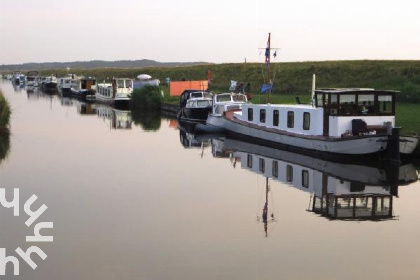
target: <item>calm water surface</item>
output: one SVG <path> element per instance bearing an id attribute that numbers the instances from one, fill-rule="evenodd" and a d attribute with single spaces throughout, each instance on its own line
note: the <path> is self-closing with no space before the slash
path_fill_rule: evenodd
<path id="1" fill-rule="evenodd" d="M 6 189 L 7 199 L 12 198 L 12 188 L 20 188 L 20 217 L 13 217 L 13 210 L 0 207 L 0 247 L 20 259 L 20 279 L 239 279 L 420 279 L 420 203 L 420 185 L 416 165 L 410 164 L 395 169 L 340 165 L 225 138 L 198 137 L 181 130 L 169 119 L 148 119 L 102 106 L 91 106 L 73 100 L 15 88 L 7 81 L 1 81 L 0 87 L 12 106 L 10 153 L 0 164 L 0 187 Z M 33 227 L 26 227 L 24 223 L 28 217 L 23 210 L 23 204 L 33 193 L 39 198 L 31 208 L 36 211 L 43 203 L 49 207 L 38 221 L 54 222 L 54 228 L 41 230 L 41 234 L 54 236 L 54 243 L 25 243 L 25 237 L 33 234 Z M 14 251 L 18 246 L 25 250 L 34 244 L 39 247 L 49 256 L 44 261 L 33 253 L 32 258 L 38 266 L 34 271 Z M 8 264 L 6 274 L 11 275 L 13 266 Z M 266 220 L 263 211 L 266 201 L 268 207 Z M 353 219 L 357 215 L 368 219 Z"/>

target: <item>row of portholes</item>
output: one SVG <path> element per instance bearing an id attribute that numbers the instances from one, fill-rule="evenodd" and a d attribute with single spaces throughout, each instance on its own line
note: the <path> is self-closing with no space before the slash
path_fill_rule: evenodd
<path id="1" fill-rule="evenodd" d="M 302 187 L 307 188 L 309 187 L 309 171 L 304 169 L 302 171 Z M 294 182 L 293 181 L 293 166 L 291 165 L 286 165 L 286 181 L 290 183 Z M 279 172 L 278 161 L 274 160 L 272 162 L 272 176 L 275 178 L 279 178 Z M 265 159 L 263 158 L 259 158 L 258 165 L 259 171 L 262 173 L 266 172 L 265 171 Z M 247 154 L 247 167 L 251 169 L 253 165 L 253 158 L 251 154 Z"/>
<path id="2" fill-rule="evenodd" d="M 310 113 L 308 112 L 304 112 L 303 115 L 303 124 L 302 126 L 303 130 L 309 130 L 310 128 Z M 287 114 L 287 128 L 294 128 L 294 122 L 295 116 L 293 111 L 288 111 Z M 279 110 L 273 110 L 273 112 L 272 125 L 278 127 L 279 125 L 279 121 L 280 117 Z M 266 109 L 260 109 L 259 112 L 259 122 L 262 123 L 266 123 Z M 254 117 L 253 116 L 253 108 L 248 108 L 248 121 L 253 121 Z"/>

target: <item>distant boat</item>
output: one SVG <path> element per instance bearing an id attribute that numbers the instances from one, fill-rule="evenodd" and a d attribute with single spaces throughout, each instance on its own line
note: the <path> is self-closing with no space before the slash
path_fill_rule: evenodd
<path id="1" fill-rule="evenodd" d="M 70 93 L 71 89 L 74 83 L 75 85 L 77 82 L 78 77 L 74 74 L 68 74 L 67 76 L 63 77 L 57 79 L 57 87 L 60 92 L 65 95 L 71 94 Z"/>
<path id="2" fill-rule="evenodd" d="M 82 76 L 83 77 L 78 77 L 78 79 L 73 82 L 70 91 L 71 95 L 82 99 L 88 99 L 94 97 L 97 87 L 96 83 L 96 79 L 92 77 L 88 77 Z"/>
<path id="3" fill-rule="evenodd" d="M 55 76 L 51 75 L 51 76 L 44 77 L 42 83 L 42 89 L 44 92 L 51 93 L 55 92 L 58 90 L 57 85 L 57 79 Z"/>
<path id="4" fill-rule="evenodd" d="M 115 106 L 128 107 L 131 99 L 131 95 L 133 91 L 133 80 L 128 78 L 113 78 L 110 83 L 98 83 L 96 92 L 95 96 L 97 101 L 109 104 Z"/>
<path id="5" fill-rule="evenodd" d="M 26 78 L 26 85 L 29 86 L 36 87 L 38 86 L 38 82 L 39 72 L 37 71 L 28 71 Z"/>

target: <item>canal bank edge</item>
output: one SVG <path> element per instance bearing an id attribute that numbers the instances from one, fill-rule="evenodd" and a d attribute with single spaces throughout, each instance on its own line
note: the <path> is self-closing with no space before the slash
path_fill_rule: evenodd
<path id="1" fill-rule="evenodd" d="M 0 130 L 3 130 L 8 129 L 9 125 L 10 118 L 11 112 L 10 106 L 8 102 L 4 96 L 1 90 L 0 91 Z"/>
<path id="2" fill-rule="evenodd" d="M 180 109 L 179 104 L 163 103 L 162 101 L 161 106 L 161 112 L 162 110 L 165 114 L 166 115 L 176 117 Z"/>

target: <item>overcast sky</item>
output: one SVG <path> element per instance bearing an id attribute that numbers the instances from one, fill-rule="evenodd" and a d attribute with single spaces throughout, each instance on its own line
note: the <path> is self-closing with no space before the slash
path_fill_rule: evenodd
<path id="1" fill-rule="evenodd" d="M 219 63 L 230 62 L 259 62 L 265 60 L 258 49 L 265 47 L 268 31 L 272 33 L 272 46 L 281 48 L 275 61 L 301 61 L 367 59 L 420 59 L 420 0 L 354 0 L 350 1 L 328 0 L 205 0 L 120 0 L 116 1 L 100 0 L 0 0 L 0 64 L 18 64 L 28 62 L 61 62 L 98 60 L 125 60 L 150 59 L 162 62 L 183 62 L 202 61 Z"/>

